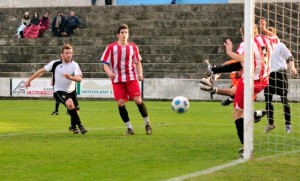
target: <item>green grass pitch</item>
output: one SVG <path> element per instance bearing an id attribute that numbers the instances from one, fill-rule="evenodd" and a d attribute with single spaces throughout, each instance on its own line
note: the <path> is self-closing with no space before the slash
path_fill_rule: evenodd
<path id="1" fill-rule="evenodd" d="M 171 111 L 170 101 L 145 101 L 153 129 L 153 134 L 149 136 L 145 134 L 144 124 L 136 106 L 131 101 L 126 104 L 135 132 L 134 136 L 122 136 L 126 129 L 119 116 L 116 103 L 112 101 L 92 101 L 80 100 L 80 115 L 83 123 L 88 130 L 86 135 L 75 135 L 67 131 L 70 120 L 63 105 L 60 105 L 59 115 L 55 116 L 50 115 L 54 108 L 54 100 L 0 100 L 0 180 L 16 181 L 23 180 L 83 180 L 128 181 L 160 181 L 204 170 L 228 163 L 239 158 L 237 151 L 241 146 L 237 137 L 234 123 L 232 117 L 232 106 L 222 107 L 219 102 L 190 102 L 190 109 L 185 114 L 179 115 Z M 233 167 L 223 169 L 210 174 L 202 175 L 187 180 L 238 180 L 300 180 L 300 168 L 298 160 L 300 160 L 298 139 L 291 139 L 294 153 L 272 156 L 272 146 L 266 146 L 267 142 L 255 145 L 255 159 L 246 162 Z M 259 123 L 255 124 L 255 139 L 259 142 L 262 129 L 266 122 L 265 118 Z M 271 142 L 274 138 L 279 142 L 282 137 L 264 137 Z M 268 147 L 269 151 L 260 151 Z M 298 136 L 295 130 L 294 136 Z"/>

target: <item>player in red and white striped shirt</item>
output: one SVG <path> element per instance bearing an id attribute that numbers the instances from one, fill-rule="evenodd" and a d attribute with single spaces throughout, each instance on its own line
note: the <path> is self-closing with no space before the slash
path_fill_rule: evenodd
<path id="1" fill-rule="evenodd" d="M 127 128 L 125 135 L 133 135 L 134 133 L 132 127 L 125 104 L 129 99 L 134 100 L 144 120 L 145 124 L 146 134 L 148 135 L 152 134 L 152 129 L 150 125 L 149 119 L 146 107 L 141 98 L 141 93 L 139 85 L 138 80 L 143 80 L 143 71 L 141 62 L 141 58 L 138 47 L 134 43 L 128 42 L 129 32 L 128 26 L 125 23 L 119 26 L 117 31 L 118 41 L 108 45 L 105 50 L 101 58 L 101 62 L 104 70 L 108 76 L 112 81 L 113 89 L 114 93 L 114 97 L 117 102 L 119 110 L 119 113 L 124 123 L 126 124 Z"/>
<path id="2" fill-rule="evenodd" d="M 254 93 L 256 94 L 262 91 L 268 84 L 268 78 L 270 70 L 270 57 L 272 53 L 273 46 L 272 45 L 272 40 L 262 35 L 258 35 L 258 31 L 256 25 L 254 31 L 255 34 L 253 48 L 254 53 L 253 56 L 253 62 L 254 70 L 253 68 L 254 82 Z M 243 108 L 244 110 L 244 81 L 243 76 L 238 83 L 236 92 L 234 100 L 234 110 L 233 114 L 237 130 L 238 136 L 243 145 L 243 124 L 244 120 L 243 119 L 244 113 Z M 241 62 L 244 67 L 244 48 L 242 43 L 237 52 L 233 52 L 233 47 L 232 43 L 228 38 L 224 44 L 226 48 L 226 52 L 231 58 Z"/>

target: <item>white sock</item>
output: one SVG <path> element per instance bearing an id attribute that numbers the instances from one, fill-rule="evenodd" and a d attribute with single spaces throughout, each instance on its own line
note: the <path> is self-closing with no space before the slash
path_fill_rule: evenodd
<path id="1" fill-rule="evenodd" d="M 150 125 L 149 119 L 148 115 L 147 117 L 143 117 L 145 124 L 146 125 Z"/>
<path id="2" fill-rule="evenodd" d="M 127 128 L 132 129 L 132 126 L 130 121 L 126 122 L 125 123 L 127 127 Z"/>

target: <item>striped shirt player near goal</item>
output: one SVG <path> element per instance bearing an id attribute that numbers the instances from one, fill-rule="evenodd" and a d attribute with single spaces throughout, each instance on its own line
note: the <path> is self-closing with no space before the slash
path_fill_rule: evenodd
<path id="1" fill-rule="evenodd" d="M 125 104 L 128 100 L 133 100 L 136 104 L 140 113 L 143 118 L 145 125 L 146 134 L 148 135 L 152 134 L 152 129 L 150 125 L 147 109 L 143 101 L 142 102 L 141 92 L 138 81 L 143 81 L 143 71 L 141 61 L 142 59 L 139 53 L 139 48 L 134 43 L 128 42 L 129 32 L 128 26 L 126 24 L 122 24 L 117 28 L 117 33 L 118 41 L 110 44 L 107 46 L 101 58 L 101 62 L 103 66 L 103 68 L 107 75 L 111 80 L 115 99 L 117 103 L 120 115 L 127 128 L 125 135 L 134 135 L 134 133 L 128 114 Z"/>
<path id="2" fill-rule="evenodd" d="M 268 78 L 270 70 L 270 57 L 272 53 L 274 40 L 262 35 L 258 35 L 258 31 L 257 26 L 254 26 L 254 32 L 253 55 L 253 66 L 254 92 L 256 94 L 262 91 L 268 84 Z M 234 99 L 234 107 L 233 116 L 235 121 L 237 132 L 239 139 L 242 144 L 244 143 L 244 117 L 243 119 L 244 113 L 244 80 L 243 75 L 237 84 L 236 93 Z M 244 63 L 244 55 L 245 51 L 244 47 L 239 47 L 238 52 L 233 52 L 233 44 L 228 38 L 224 44 L 226 48 L 226 52 L 229 57 L 242 63 Z M 243 156 L 243 149 L 244 148 L 240 149 L 241 156 Z"/>

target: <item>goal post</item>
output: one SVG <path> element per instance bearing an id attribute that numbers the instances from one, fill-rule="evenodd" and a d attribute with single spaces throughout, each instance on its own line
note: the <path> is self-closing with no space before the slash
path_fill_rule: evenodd
<path id="1" fill-rule="evenodd" d="M 254 13 L 255 4 L 254 0 L 244 0 L 244 40 L 245 44 L 244 71 L 244 155 L 244 159 L 249 159 L 253 157 L 254 144 L 253 143 L 253 129 L 254 126 L 253 121 L 253 102 L 252 98 L 253 92 L 253 59 L 253 48 L 252 48 L 254 40 L 253 30 L 254 18 L 255 20 Z"/>

